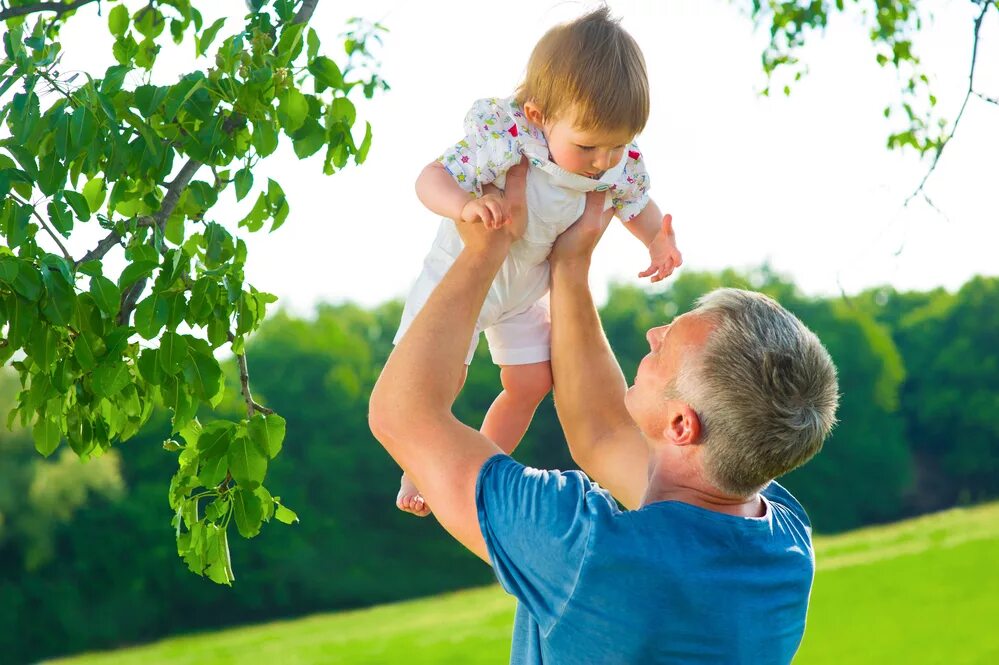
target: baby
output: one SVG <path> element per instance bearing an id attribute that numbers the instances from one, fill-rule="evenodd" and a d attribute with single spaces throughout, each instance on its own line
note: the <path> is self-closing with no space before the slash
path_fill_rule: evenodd
<path id="1" fill-rule="evenodd" d="M 406 303 L 395 342 L 399 341 L 463 247 L 455 224 L 481 222 L 494 229 L 508 222 L 509 210 L 502 193 L 506 171 L 526 157 L 528 164 L 526 192 L 528 219 L 523 236 L 515 242 L 489 291 L 466 355 L 466 366 L 471 362 L 481 330 L 485 332 L 493 361 L 501 367 L 502 390 L 486 414 L 481 431 L 507 453 L 513 452 L 526 431 L 538 405 L 553 387 L 550 362 L 549 267 L 547 258 L 556 237 L 581 217 L 587 191 L 607 191 L 605 209 L 611 208 L 627 229 L 647 246 L 652 262 L 639 276 L 659 282 L 681 264 L 669 216 L 664 216 L 648 195 L 649 181 L 640 151 L 632 139 L 645 127 L 649 111 L 649 91 L 644 59 L 634 39 L 602 8 L 547 31 L 533 50 L 524 80 L 513 98 L 477 100 L 465 119 L 465 138 L 422 171 L 416 183 L 417 195 L 425 206 L 444 218 L 421 273 Z M 396 503 L 400 509 L 424 517 L 430 510 L 417 489 L 404 474 Z"/>

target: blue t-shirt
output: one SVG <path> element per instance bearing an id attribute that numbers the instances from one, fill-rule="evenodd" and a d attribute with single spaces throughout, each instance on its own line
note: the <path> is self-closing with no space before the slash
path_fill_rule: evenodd
<path id="1" fill-rule="evenodd" d="M 802 506 L 775 481 L 762 492 L 768 509 L 762 518 L 746 518 L 722 514 L 677 501 L 656 502 L 634 511 L 621 511 L 610 494 L 578 471 L 561 472 L 527 468 L 504 454 L 491 457 L 480 470 L 476 494 L 479 522 L 497 578 L 504 589 L 518 599 L 510 661 L 512 665 L 710 663 L 765 665 L 790 662 L 801 642 L 814 567 L 810 524 Z"/>

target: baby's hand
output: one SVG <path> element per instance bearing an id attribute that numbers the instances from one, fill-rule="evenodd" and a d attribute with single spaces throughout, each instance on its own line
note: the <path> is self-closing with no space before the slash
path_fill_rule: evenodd
<path id="1" fill-rule="evenodd" d="M 654 283 L 666 278 L 678 267 L 682 264 L 682 257 L 676 245 L 675 237 L 672 227 L 672 216 L 668 214 L 663 217 L 662 227 L 648 246 L 651 262 L 650 266 L 637 275 L 641 278 L 652 276 L 650 282 Z"/>
<path id="2" fill-rule="evenodd" d="M 486 193 L 480 198 L 468 201 L 464 206 L 461 213 L 461 221 L 472 223 L 477 222 L 483 223 L 487 229 L 496 229 L 510 222 L 510 210 L 506 198 L 500 193 Z"/>

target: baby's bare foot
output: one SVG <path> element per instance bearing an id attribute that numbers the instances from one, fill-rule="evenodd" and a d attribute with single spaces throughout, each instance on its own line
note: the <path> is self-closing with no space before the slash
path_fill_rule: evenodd
<path id="1" fill-rule="evenodd" d="M 411 513 L 419 517 L 426 517 L 431 512 L 429 507 L 417 488 L 408 478 L 405 474 L 403 474 L 400 489 L 396 501 L 397 507 L 402 511 Z"/>

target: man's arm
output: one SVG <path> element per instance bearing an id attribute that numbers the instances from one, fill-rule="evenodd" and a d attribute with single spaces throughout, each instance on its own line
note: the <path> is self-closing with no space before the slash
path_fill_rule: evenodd
<path id="1" fill-rule="evenodd" d="M 373 433 L 403 470 L 412 478 L 443 527 L 470 550 L 488 563 L 488 554 L 479 526 L 475 500 L 475 487 L 479 471 L 486 459 L 503 452 L 479 432 L 459 422 L 451 413 L 455 386 L 459 384 L 469 340 L 489 287 L 506 256 L 512 240 L 509 230 L 490 231 L 481 224 L 470 224 L 462 231 L 465 247 L 390 356 L 373 390 L 369 405 L 369 425 Z M 507 175 L 523 188 L 524 169 L 512 169 Z"/>
<path id="2" fill-rule="evenodd" d="M 551 270 L 552 367 L 556 408 L 573 458 L 589 476 L 607 489 L 627 508 L 634 509 L 640 505 L 648 480 L 648 445 L 625 408 L 626 382 L 604 334 L 589 288 L 588 275 L 592 253 L 614 210 L 601 212 L 603 196 L 590 195 L 582 218 L 558 238 L 550 258 Z"/>

